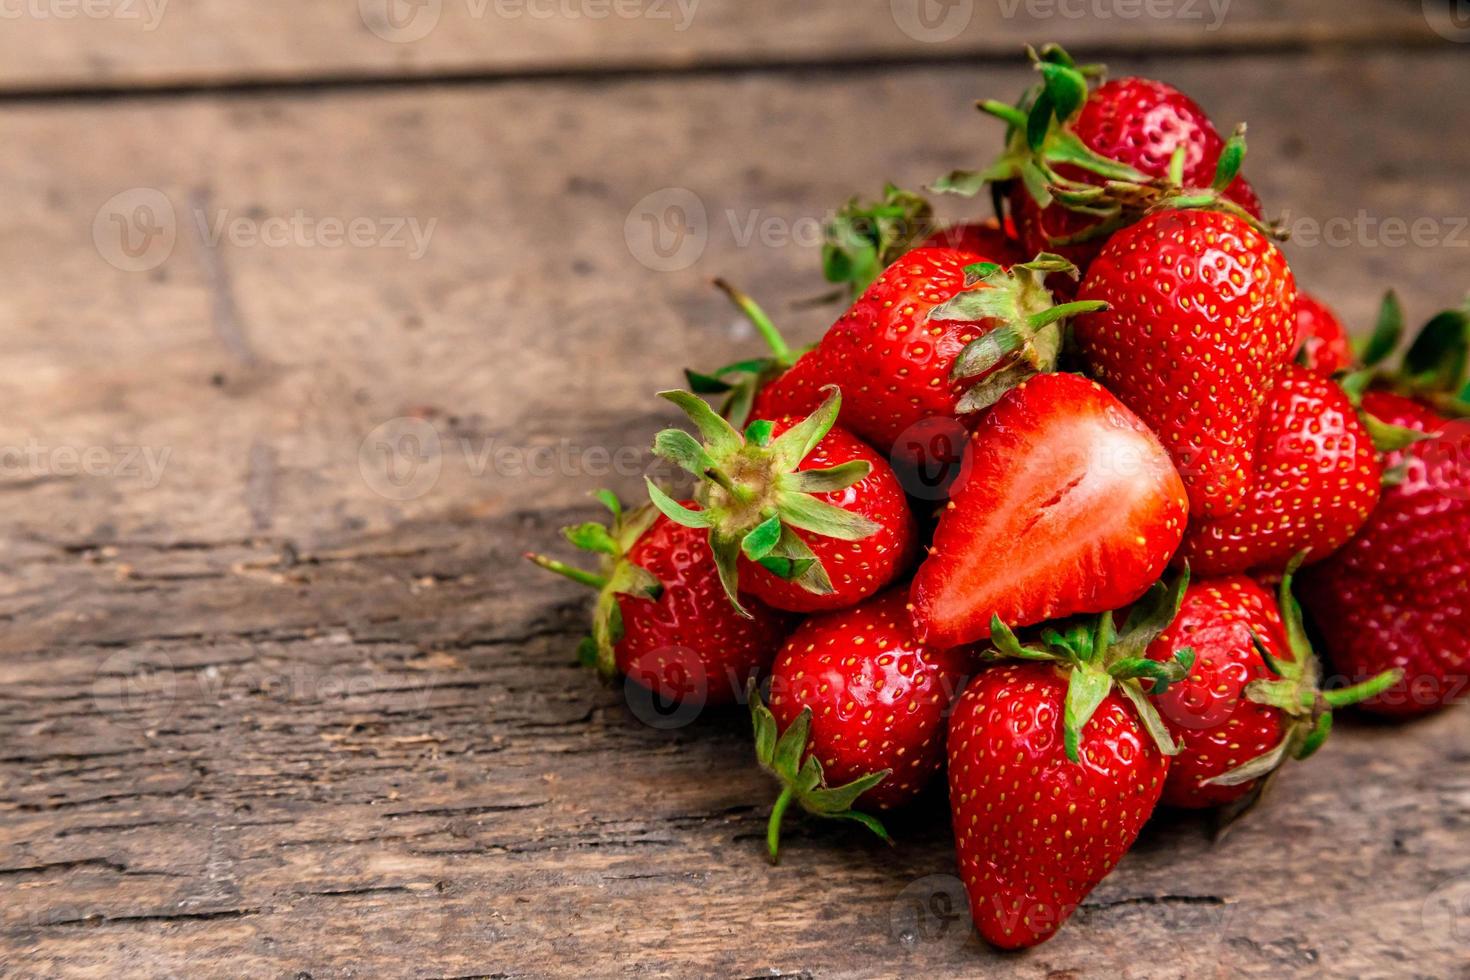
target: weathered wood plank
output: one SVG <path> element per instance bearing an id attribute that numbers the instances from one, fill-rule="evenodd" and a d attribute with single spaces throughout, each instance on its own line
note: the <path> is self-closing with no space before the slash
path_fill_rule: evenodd
<path id="1" fill-rule="evenodd" d="M 1268 808 L 1217 847 L 1194 818 L 1164 816 L 1058 940 L 1024 957 L 996 957 L 961 930 L 905 937 L 889 918 L 946 883 L 952 859 L 942 799 L 901 820 L 898 850 L 799 822 L 781 869 L 758 860 L 766 788 L 750 764 L 739 711 L 660 731 L 569 662 L 583 601 L 570 586 L 521 575 L 516 556 L 586 510 L 584 491 L 607 481 L 631 492 L 643 468 L 631 455 L 604 480 L 599 452 L 640 451 L 664 415 L 647 394 L 688 361 L 720 361 L 750 344 L 704 279 L 725 272 L 765 298 L 795 335 L 813 336 L 830 312 L 789 308 L 814 290 L 815 249 L 774 234 L 741 243 L 751 218 L 800 230 L 849 193 L 891 177 L 911 184 L 984 154 L 995 134 L 966 107 L 975 95 L 1017 90 L 1026 73 L 951 67 L 868 75 L 716 78 L 299 97 L 206 98 L 6 109 L 12 189 L 0 257 L 16 285 L 3 295 L 0 560 L 0 963 L 11 975 L 755 975 L 767 969 L 836 977 L 910 974 L 1023 976 L 1466 975 L 1463 898 L 1470 889 L 1470 726 L 1463 711 L 1404 728 L 1344 724 L 1321 758 L 1288 774 Z M 1460 296 L 1465 263 L 1452 226 L 1469 199 L 1470 108 L 1423 94 L 1451 90 L 1463 67 L 1455 53 L 1365 57 L 1166 59 L 1148 66 L 1194 92 L 1224 120 L 1252 120 L 1252 173 L 1266 197 L 1309 217 L 1433 218 L 1441 243 L 1395 246 L 1374 235 L 1292 251 L 1301 278 L 1362 323 L 1384 284 L 1397 282 L 1415 314 Z M 710 217 L 704 248 L 687 268 L 660 272 L 638 202 L 669 185 L 690 190 Z M 138 188 L 158 188 L 176 209 L 177 244 L 159 267 L 127 273 L 110 215 L 138 223 Z M 399 248 L 323 246 L 323 218 L 438 221 L 419 260 Z M 303 213 L 318 244 L 202 243 L 218 211 L 256 223 Z M 437 481 L 386 480 L 373 431 L 388 422 L 396 464 L 438 441 Z"/>
<path id="2" fill-rule="evenodd" d="M 611 69 L 680 70 L 690 67 L 973 57 L 1016 54 L 1024 44 L 1050 39 L 1087 48 L 1188 51 L 1204 49 L 1349 44 L 1442 44 L 1417 3 L 1394 0 L 1294 0 L 1288 9 L 1273 0 L 978 0 L 847 0 L 841 3 L 791 3 L 772 0 L 264 0 L 242 5 L 221 0 L 26 0 L 6 8 L 0 38 L 0 91 L 241 84 L 255 82 L 574 72 Z"/>

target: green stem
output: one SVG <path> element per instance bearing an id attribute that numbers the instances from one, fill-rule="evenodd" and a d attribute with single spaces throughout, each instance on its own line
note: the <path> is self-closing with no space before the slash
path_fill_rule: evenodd
<path id="1" fill-rule="evenodd" d="M 715 279 L 714 284 L 723 291 L 751 322 L 769 347 L 775 360 L 784 366 L 791 366 L 795 361 L 794 353 L 768 316 L 755 301 L 724 279 Z"/>
<path id="2" fill-rule="evenodd" d="M 748 488 L 737 483 L 727 474 L 717 467 L 711 467 L 704 471 L 706 477 L 716 483 L 737 501 L 743 504 L 750 503 L 754 498 L 753 492 Z"/>
<path id="3" fill-rule="evenodd" d="M 544 569 L 563 576 L 578 583 L 600 590 L 607 585 L 607 579 L 600 575 L 586 571 L 545 556 L 531 553 L 526 553 L 523 557 Z"/>
<path id="4" fill-rule="evenodd" d="M 976 103 L 979 109 L 1002 120 L 1013 126 L 1023 129 L 1026 124 L 1027 118 L 1023 112 L 1010 105 L 993 100 L 986 100 Z"/>
<path id="5" fill-rule="evenodd" d="M 767 837 L 768 852 L 772 864 L 779 864 L 779 840 L 781 824 L 787 809 L 794 798 L 794 787 L 788 784 L 784 788 L 774 805 L 768 822 Z"/>
<path id="6" fill-rule="evenodd" d="M 1109 305 L 1103 301 L 1078 301 L 1070 303 L 1058 305 L 1028 317 L 1027 324 L 1034 329 L 1040 329 L 1063 318 L 1084 313 L 1106 311 Z"/>
<path id="7" fill-rule="evenodd" d="M 1333 708 L 1347 707 L 1382 693 L 1402 680 L 1404 675 L 1403 669 L 1396 669 L 1385 672 L 1367 681 L 1348 687 L 1324 692 L 1322 697 Z"/>

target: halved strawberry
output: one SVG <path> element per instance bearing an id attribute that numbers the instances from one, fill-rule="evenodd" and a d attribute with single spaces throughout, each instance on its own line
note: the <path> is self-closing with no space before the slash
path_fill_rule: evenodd
<path id="1" fill-rule="evenodd" d="M 1161 575 L 1183 538 L 1188 510 L 1184 487 L 1162 444 L 1132 412 L 1094 381 L 1065 373 L 1038 375 L 1006 393 L 980 421 L 968 447 L 967 476 L 956 488 L 940 519 L 930 554 L 920 567 L 912 586 L 913 615 L 920 640 L 942 648 L 988 638 L 995 616 L 1008 624 L 1028 625 L 1063 616 L 1121 608 L 1139 598 Z"/>

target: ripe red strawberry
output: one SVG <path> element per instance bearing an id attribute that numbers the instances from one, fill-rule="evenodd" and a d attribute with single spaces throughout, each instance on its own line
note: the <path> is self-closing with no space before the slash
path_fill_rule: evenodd
<path id="1" fill-rule="evenodd" d="M 1296 283 L 1281 252 L 1245 219 L 1207 209 L 1158 212 L 1115 234 L 1092 265 L 1080 289 L 1079 298 L 1109 303 L 1109 310 L 1078 316 L 1073 332 L 1089 370 L 1162 437 L 1188 487 L 1192 514 L 1207 519 L 1232 513 L 1243 507 L 1252 482 L 1261 411 L 1268 391 L 1291 352 L 1295 336 Z"/>
<path id="2" fill-rule="evenodd" d="M 908 436 L 930 419 L 947 419 L 988 406 L 1003 389 L 1024 376 L 1053 368 L 1061 343 L 1063 318 L 1096 306 L 1054 304 L 1042 280 L 1048 274 L 1071 269 L 1066 263 L 1044 258 L 1006 270 L 990 257 L 947 249 L 915 249 L 893 264 L 830 329 L 819 347 L 830 383 L 838 385 L 846 396 L 842 423 L 877 447 L 906 459 Z"/>
<path id="3" fill-rule="evenodd" d="M 761 387 L 754 395 L 746 419 L 729 412 L 722 413 L 735 425 L 742 425 L 749 419 L 761 419 L 772 420 L 803 417 L 812 413 L 824 400 L 823 386 L 829 373 L 823 361 L 821 350 L 817 348 L 805 353 L 789 368 Z"/>
<path id="4" fill-rule="evenodd" d="M 993 219 L 963 223 L 940 229 L 919 244 L 919 248 L 946 248 L 983 255 L 1004 266 L 1010 266 L 1025 262 L 1028 256 L 1045 250 L 1039 249 L 1026 253 L 1020 241 L 1014 221 L 1008 216 L 1003 224 Z"/>
<path id="5" fill-rule="evenodd" d="M 937 651 L 915 641 L 906 608 L 906 592 L 895 589 L 853 608 L 812 617 L 793 633 L 777 657 L 771 676 L 769 713 L 776 729 L 790 733 L 809 729 L 798 754 L 788 755 L 778 767 L 771 751 L 759 760 L 776 775 L 784 788 L 770 819 L 769 842 L 771 858 L 776 859 L 780 822 L 791 801 L 821 816 L 843 816 L 854 801 L 882 811 L 911 802 L 937 773 L 942 763 L 944 722 L 948 706 L 961 687 L 968 667 L 965 650 Z M 818 766 L 823 776 L 815 785 L 846 784 L 865 779 L 868 788 L 833 812 L 827 792 L 812 789 L 800 776 L 804 764 Z"/>
<path id="6" fill-rule="evenodd" d="M 1363 397 L 1363 409 L 1384 422 L 1439 436 L 1390 455 L 1386 464 L 1398 480 L 1385 488 L 1382 501 L 1359 533 L 1333 557 L 1304 574 L 1301 592 L 1335 668 L 1356 682 L 1393 666 L 1405 670 L 1405 680 L 1363 706 L 1376 713 L 1403 718 L 1423 714 L 1470 696 L 1470 516 L 1470 422 L 1446 420 L 1424 405 L 1396 394 L 1373 391 Z"/>
<path id="7" fill-rule="evenodd" d="M 940 517 L 931 551 L 911 586 L 917 635 L 940 648 L 988 638 L 994 616 L 1009 624 L 1028 625 L 1063 616 L 1118 608 L 1136 600 L 1163 572 L 1183 537 L 1188 512 L 1184 488 L 1162 445 L 1136 416 L 1096 383 L 1073 374 L 1043 374 L 1007 392 L 981 420 L 968 446 L 967 477 L 951 491 L 951 502 Z"/>
<path id="8" fill-rule="evenodd" d="M 654 451 L 700 478 L 695 498 L 701 509 L 693 510 L 675 502 L 648 480 L 650 496 L 660 511 L 683 526 L 705 530 L 729 598 L 739 608 L 737 577 L 751 595 L 774 607 L 802 613 L 846 608 L 881 590 L 906 570 L 916 545 L 916 526 L 901 484 L 887 460 L 848 431 L 834 425 L 843 402 L 838 390 L 829 387 L 825 403 L 804 420 L 756 420 L 741 434 L 694 394 L 674 391 L 661 394 L 685 410 L 705 439 L 703 446 L 684 430 L 670 429 L 657 435 Z"/>
<path id="9" fill-rule="evenodd" d="M 934 228 L 933 208 L 928 200 L 919 194 L 888 184 L 881 199 L 875 202 L 864 202 L 855 197 L 838 211 L 826 227 L 822 254 L 824 275 L 828 282 L 845 285 L 850 301 L 861 295 L 887 267 L 923 240 Z"/>
<path id="10" fill-rule="evenodd" d="M 1173 759 L 1163 793 L 1164 804 L 1197 809 L 1229 804 L 1253 797 L 1288 758 L 1304 758 L 1321 746 L 1331 728 L 1331 709 L 1349 705 L 1395 682 L 1392 675 L 1375 680 L 1369 688 L 1318 691 L 1319 668 L 1301 624 L 1300 611 L 1291 595 L 1291 572 L 1286 573 L 1280 586 L 1281 604 L 1251 578 L 1236 575 L 1191 584 L 1175 622 L 1148 648 L 1147 656 L 1163 664 L 1174 662 L 1182 649 L 1194 652 L 1188 677 L 1154 697 L 1155 704 L 1182 751 Z"/>
<path id="11" fill-rule="evenodd" d="M 582 642 L 582 659 L 609 679 L 617 672 L 670 700 L 698 705 L 730 703 L 770 661 L 789 629 L 789 616 L 747 600 L 748 618 L 738 614 L 728 601 L 704 534 L 669 521 L 649 506 L 626 514 L 615 495 L 603 490 L 598 496 L 614 515 L 610 528 L 591 522 L 565 529 L 564 534 L 576 546 L 602 555 L 603 570 L 595 574 L 540 555 L 525 556 L 540 566 L 599 590 L 592 636 Z"/>
<path id="12" fill-rule="evenodd" d="M 1175 88 L 1155 80 L 1132 77 L 1109 81 L 1088 92 L 1088 78 L 1102 75 L 1102 66 L 1078 67 L 1062 48 L 1049 46 L 1033 59 L 1044 80 L 1016 107 L 988 101 L 981 107 L 1008 122 L 1007 150 L 986 172 L 958 172 L 940 181 L 935 189 L 971 195 L 990 181 L 1005 186 L 1025 254 L 1047 251 L 1063 255 L 1084 271 L 1112 233 L 1143 216 L 1147 209 L 1172 193 L 1208 191 L 1227 206 L 1258 220 L 1262 214 L 1259 199 L 1244 177 L 1238 175 L 1244 140 L 1224 141 L 1199 105 Z"/>
<path id="13" fill-rule="evenodd" d="M 1296 358 L 1302 366 L 1325 376 L 1331 376 L 1352 367 L 1356 360 L 1347 331 L 1339 318 L 1324 304 L 1314 297 L 1299 291 L 1295 311 L 1297 335 L 1296 340 Z"/>
<path id="14" fill-rule="evenodd" d="M 1241 509 L 1229 515 L 1200 520 L 1191 525 L 1180 554 L 1197 574 L 1214 575 L 1250 570 L 1280 570 L 1296 554 L 1307 550 L 1311 562 L 1323 560 L 1349 540 L 1368 518 L 1379 499 L 1383 473 L 1373 441 L 1348 396 L 1333 380 L 1292 364 L 1284 369 L 1263 406 L 1255 455 L 1254 481 Z"/>
<path id="15" fill-rule="evenodd" d="M 1114 643 L 1112 613 L 1104 613 L 1094 623 L 1047 631 L 1045 647 L 1023 647 L 998 623 L 996 633 L 1000 654 L 1035 661 L 991 667 L 971 682 L 955 705 L 947 740 L 951 808 L 960 869 L 977 929 L 988 942 L 1008 950 L 1036 945 L 1050 937 L 1129 849 L 1160 798 L 1176 747 L 1140 686 L 1139 676 L 1150 676 L 1159 687 L 1183 676 L 1189 657 L 1165 667 L 1141 656 L 1177 607 L 1182 587 L 1171 591 L 1159 586 Z"/>

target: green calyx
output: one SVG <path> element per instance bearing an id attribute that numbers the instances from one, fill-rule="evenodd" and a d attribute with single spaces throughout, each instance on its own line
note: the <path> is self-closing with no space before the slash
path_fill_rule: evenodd
<path id="1" fill-rule="evenodd" d="M 1102 66 L 1077 66 L 1062 48 L 1053 45 L 1028 53 L 1041 79 L 1015 106 L 984 100 L 977 107 L 1007 123 L 1006 148 L 999 159 L 984 171 L 956 171 L 938 180 L 931 190 L 970 197 L 989 185 L 999 201 L 1003 187 L 1019 183 L 1040 209 L 1054 204 L 1091 219 L 1083 229 L 1070 235 L 1050 237 L 1050 245 L 1057 248 L 1102 240 L 1154 211 L 1170 209 L 1211 209 L 1231 213 L 1272 237 L 1285 238 L 1284 230 L 1278 225 L 1263 223 L 1223 195 L 1239 175 L 1246 154 L 1245 127 L 1240 125 L 1224 146 L 1210 187 L 1187 187 L 1184 182 L 1184 146 L 1176 151 L 1166 176 L 1158 179 L 1088 148 L 1070 127 L 1088 97 L 1089 82 L 1105 75 Z M 1094 180 L 1079 180 L 1061 175 L 1059 166 L 1086 171 Z"/>
<path id="2" fill-rule="evenodd" d="M 1389 371 L 1383 367 L 1400 345 L 1405 332 L 1402 307 L 1395 292 L 1389 290 L 1382 304 L 1374 331 L 1358 351 L 1365 368 L 1344 378 L 1344 386 L 1362 392 L 1374 384 L 1429 404 L 1442 414 L 1459 418 L 1470 417 L 1470 297 L 1461 307 L 1440 311 L 1424 325 L 1405 353 L 1397 370 Z"/>
<path id="3" fill-rule="evenodd" d="M 1252 644 L 1272 677 L 1249 682 L 1244 693 L 1249 700 L 1278 709 L 1286 716 L 1286 731 L 1281 741 L 1267 752 L 1207 781 L 1206 785 L 1236 786 L 1271 775 L 1288 759 L 1305 759 L 1317 751 L 1331 733 L 1333 709 L 1351 706 L 1381 693 L 1402 680 L 1403 670 L 1393 669 L 1353 686 L 1325 691 L 1321 690 L 1321 666 L 1307 638 L 1300 606 L 1292 592 L 1292 581 L 1307 556 L 1305 552 L 1294 558 L 1283 576 L 1279 593 L 1279 603 L 1292 659 L 1288 661 L 1272 656 L 1259 636 L 1251 631 Z"/>
<path id="4" fill-rule="evenodd" d="M 811 709 L 806 707 L 784 733 L 779 732 L 775 717 L 762 702 L 753 680 L 748 690 L 758 763 L 781 784 L 781 792 L 774 805 L 768 822 L 767 839 L 768 854 L 773 864 L 779 862 L 779 833 L 784 816 L 793 802 L 812 815 L 828 819 L 848 820 L 862 824 L 891 845 L 892 840 L 881 822 L 871 815 L 850 809 L 857 798 L 889 776 L 891 769 L 869 774 L 839 787 L 828 787 L 820 760 L 807 753 L 812 717 Z"/>
<path id="5" fill-rule="evenodd" d="M 646 482 L 653 504 L 670 519 L 686 527 L 708 529 L 711 549 L 725 590 L 738 612 L 748 615 L 738 599 L 738 563 L 741 556 L 815 594 L 830 594 L 834 589 L 825 567 L 797 531 L 848 541 L 862 540 L 879 530 L 876 523 L 817 498 L 815 494 L 838 491 L 866 479 L 872 464 L 858 460 L 827 469 L 799 471 L 798 467 L 834 425 L 840 412 L 841 394 L 835 386 L 826 387 L 827 398 L 813 414 L 774 438 L 771 422 L 754 421 L 741 433 L 694 394 L 678 390 L 659 393 L 685 411 L 704 439 L 703 444 L 681 428 L 665 430 L 655 437 L 654 452 L 700 478 L 694 497 L 702 509 L 692 511 L 672 499 L 650 480 Z"/>
<path id="6" fill-rule="evenodd" d="M 846 285 L 851 299 L 859 297 L 884 270 L 933 231 L 934 213 L 930 201 L 918 194 L 888 183 L 879 202 L 863 202 L 854 197 L 826 226 L 822 257 L 824 274 L 828 282 Z"/>
<path id="7" fill-rule="evenodd" d="M 992 618 L 992 650 L 986 656 L 993 660 L 1016 659 L 1051 662 L 1069 671 L 1063 723 L 1065 752 L 1071 762 L 1080 762 L 1083 731 L 1097 709 L 1115 687 L 1131 702 L 1143 727 L 1166 755 L 1176 755 L 1180 751 L 1148 695 L 1156 695 L 1186 678 L 1195 661 L 1192 648 L 1178 650 L 1173 661 L 1157 662 L 1145 656 L 1149 646 L 1165 631 L 1177 615 L 1190 579 L 1187 569 L 1171 584 L 1157 583 L 1130 609 L 1121 632 L 1116 629 L 1114 612 L 1069 620 L 1062 624 L 1040 629 L 1040 644 L 1024 645 L 998 617 Z"/>
<path id="8" fill-rule="evenodd" d="M 738 361 L 709 374 L 686 370 L 685 375 L 691 390 L 701 395 L 724 395 L 719 413 L 737 426 L 743 426 L 748 418 L 754 398 L 761 388 L 773 381 L 794 365 L 804 351 L 791 348 L 764 310 L 750 297 L 723 279 L 717 279 L 713 282 L 745 316 L 767 344 L 771 356 Z"/>
<path id="9" fill-rule="evenodd" d="M 952 380 L 980 379 L 961 399 L 956 408 L 960 414 L 983 410 L 994 404 L 1006 391 L 1035 375 L 1054 371 L 1064 345 L 1067 317 L 1108 309 L 1102 301 L 1082 301 L 1057 305 L 1045 284 L 1048 275 L 1061 274 L 1078 278 L 1078 269 L 1063 257 L 1044 252 L 1031 261 L 1007 269 L 990 262 L 967 267 L 967 289 L 928 315 L 930 320 L 984 322 L 991 328 L 966 347 L 957 358 L 951 373 Z"/>
<path id="10" fill-rule="evenodd" d="M 627 553 L 657 519 L 657 511 L 649 504 L 627 513 L 615 494 L 605 489 L 593 494 L 612 514 L 608 525 L 591 522 L 564 528 L 562 534 L 574 547 L 600 555 L 600 569 L 594 573 L 539 554 L 528 553 L 523 557 L 542 568 L 599 591 L 594 611 L 592 633 L 579 644 L 578 655 L 584 665 L 595 667 L 601 676 L 610 680 L 616 673 L 615 646 L 623 637 L 624 629 L 617 595 L 628 595 L 657 600 L 661 595 L 664 587 L 652 573 L 628 560 Z"/>

